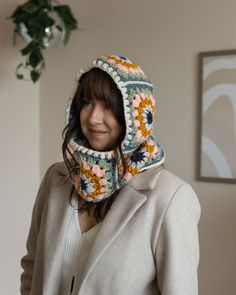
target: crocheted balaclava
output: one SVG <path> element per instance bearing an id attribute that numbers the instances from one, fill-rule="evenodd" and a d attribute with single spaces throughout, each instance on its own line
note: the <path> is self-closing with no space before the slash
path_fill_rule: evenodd
<path id="1" fill-rule="evenodd" d="M 155 104 L 153 94 L 153 86 L 151 82 L 139 66 L 126 58 L 114 55 L 104 56 L 93 61 L 87 68 L 80 71 L 77 82 L 78 82 L 81 75 L 93 68 L 98 68 L 106 72 L 114 81 L 121 92 L 123 100 L 123 106 L 126 125 L 126 133 L 121 145 L 121 149 L 125 158 L 126 164 L 126 169 L 124 166 L 121 157 L 117 157 L 117 152 L 113 151 L 101 152 L 90 149 L 82 139 L 76 138 L 72 138 L 69 143 L 69 148 L 73 154 L 78 164 L 73 181 L 76 189 L 81 197 L 87 201 L 97 202 L 109 197 L 118 189 L 122 187 L 131 180 L 134 175 L 162 164 L 165 158 L 163 149 L 158 143 L 152 133 L 153 123 L 155 111 Z M 67 124 L 73 117 L 73 113 L 71 109 L 72 99 L 67 107 Z"/>

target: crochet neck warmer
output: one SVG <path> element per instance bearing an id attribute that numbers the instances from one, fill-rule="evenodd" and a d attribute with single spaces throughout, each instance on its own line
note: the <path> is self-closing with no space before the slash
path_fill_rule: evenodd
<path id="1" fill-rule="evenodd" d="M 117 190 L 121 188 L 131 180 L 134 175 L 141 172 L 158 166 L 164 163 L 165 157 L 164 151 L 152 133 L 155 110 L 155 103 L 153 95 L 153 85 L 146 75 L 138 65 L 126 58 L 114 55 L 109 55 L 96 59 L 86 69 L 82 69 L 79 74 L 76 83 L 78 85 L 79 78 L 84 73 L 95 67 L 105 71 L 114 81 L 121 92 L 123 100 L 123 106 L 126 125 L 126 133 L 121 145 L 121 149 L 125 159 L 126 165 L 125 168 L 120 155 L 115 151 L 100 152 L 88 148 L 86 143 L 82 140 L 77 138 L 72 138 L 69 143 L 69 149 L 73 154 L 78 164 L 75 168 L 75 173 L 73 178 L 73 182 L 78 193 L 85 200 L 91 202 L 98 202 L 111 196 Z M 73 118 L 73 113 L 71 109 L 72 100 L 71 98 L 66 113 L 67 125 Z"/>

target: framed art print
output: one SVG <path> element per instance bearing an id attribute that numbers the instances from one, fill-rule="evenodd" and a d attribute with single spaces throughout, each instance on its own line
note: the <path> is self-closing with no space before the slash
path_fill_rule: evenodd
<path id="1" fill-rule="evenodd" d="M 236 50 L 229 50 L 225 51 L 202 52 L 199 56 L 199 112 L 198 119 L 199 123 L 198 150 L 198 179 L 203 181 L 222 182 L 236 183 Z"/>

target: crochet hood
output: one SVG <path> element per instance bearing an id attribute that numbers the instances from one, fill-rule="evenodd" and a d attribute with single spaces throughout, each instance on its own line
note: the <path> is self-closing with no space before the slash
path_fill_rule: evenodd
<path id="1" fill-rule="evenodd" d="M 121 149 L 126 159 L 126 172 L 124 176 L 124 168 L 121 163 L 117 163 L 114 151 L 101 152 L 90 149 L 78 138 L 71 139 L 69 146 L 80 164 L 77 173 L 78 177 L 76 182 L 80 195 L 89 201 L 97 201 L 107 197 L 125 184 L 137 173 L 160 165 L 164 163 L 165 157 L 164 151 L 152 133 L 155 114 L 155 103 L 152 83 L 148 78 L 139 65 L 124 57 L 112 55 L 103 56 L 95 60 L 87 67 L 81 70 L 77 78 L 77 85 L 81 75 L 93 68 L 98 68 L 106 72 L 115 82 L 122 95 L 124 113 L 126 125 L 126 133 L 121 144 Z M 104 175 L 105 180 L 100 183 L 107 183 L 95 195 L 91 195 L 92 190 L 94 194 L 94 188 L 86 191 L 86 183 L 88 187 L 94 175 Z M 67 107 L 66 118 L 68 124 L 73 117 L 73 113 L 71 109 L 72 100 Z"/>

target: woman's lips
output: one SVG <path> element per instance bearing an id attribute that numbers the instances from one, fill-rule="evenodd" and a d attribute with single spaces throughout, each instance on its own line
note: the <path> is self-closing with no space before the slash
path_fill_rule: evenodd
<path id="1" fill-rule="evenodd" d="M 102 137 L 105 133 L 106 135 L 107 131 L 92 129 L 90 129 L 89 132 L 91 135 L 91 136 L 96 137 Z"/>

